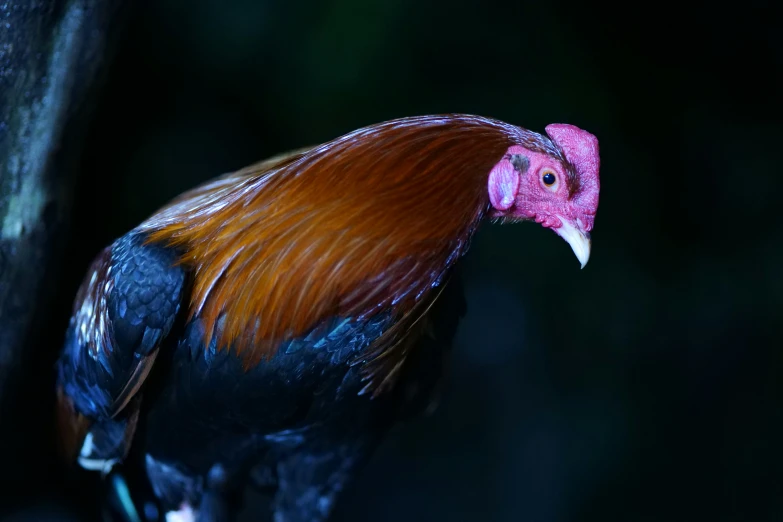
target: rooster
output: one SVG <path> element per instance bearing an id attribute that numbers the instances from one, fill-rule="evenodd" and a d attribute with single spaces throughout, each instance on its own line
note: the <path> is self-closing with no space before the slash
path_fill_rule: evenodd
<path id="1" fill-rule="evenodd" d="M 596 136 L 569 124 L 550 124 L 543 135 L 490 118 L 452 114 L 396 119 L 360 129 L 321 145 L 273 158 L 212 180 L 181 195 L 96 255 L 78 292 L 57 367 L 58 435 L 63 456 L 84 468 L 110 474 L 117 466 L 143 477 L 159 510 L 169 520 L 232 520 L 241 505 L 241 493 L 248 483 L 276 490 L 273 506 L 275 522 L 322 522 L 328 519 L 336 498 L 361 468 L 393 423 L 431 410 L 437 400 L 449 346 L 465 306 L 455 269 L 482 221 L 535 221 L 567 240 L 583 268 L 588 261 L 599 193 L 599 152 Z M 155 509 L 144 509 L 128 501 L 127 519 L 155 518 Z"/>

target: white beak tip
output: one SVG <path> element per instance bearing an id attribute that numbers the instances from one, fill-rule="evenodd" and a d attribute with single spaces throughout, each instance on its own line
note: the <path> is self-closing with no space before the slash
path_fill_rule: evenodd
<path id="1" fill-rule="evenodd" d="M 568 221 L 561 218 L 562 226 L 553 230 L 559 235 L 570 245 L 580 264 L 582 270 L 586 266 L 590 257 L 591 249 L 591 239 L 589 235 L 578 228 Z"/>

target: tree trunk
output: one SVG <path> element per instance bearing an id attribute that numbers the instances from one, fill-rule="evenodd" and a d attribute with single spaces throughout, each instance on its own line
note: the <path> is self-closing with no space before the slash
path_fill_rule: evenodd
<path id="1" fill-rule="evenodd" d="M 53 387 L 52 363 L 59 347 L 44 342 L 57 276 L 58 260 L 63 254 L 64 237 L 67 232 L 70 196 L 91 100 L 99 84 L 101 67 L 107 58 L 107 49 L 118 31 L 121 0 L 96 0 L 0 1 L 0 460 L 3 464 L 0 481 L 3 497 L 9 498 L 11 491 L 27 491 L 27 484 L 46 480 L 46 460 L 53 454 L 46 439 L 51 436 L 49 404 L 36 404 L 30 393 L 31 386 Z M 33 393 L 33 397 L 49 396 L 45 391 Z"/>

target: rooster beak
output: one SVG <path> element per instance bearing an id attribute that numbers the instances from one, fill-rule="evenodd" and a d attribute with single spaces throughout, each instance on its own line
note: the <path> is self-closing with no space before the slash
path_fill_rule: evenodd
<path id="1" fill-rule="evenodd" d="M 553 230 L 569 244 L 581 265 L 582 270 L 585 267 L 589 259 L 591 250 L 591 241 L 590 234 L 583 231 L 573 223 L 561 217 L 562 226 Z"/>

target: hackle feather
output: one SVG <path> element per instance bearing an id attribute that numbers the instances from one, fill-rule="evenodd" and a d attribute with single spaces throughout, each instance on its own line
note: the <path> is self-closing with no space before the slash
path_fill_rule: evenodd
<path id="1" fill-rule="evenodd" d="M 324 320 L 334 316 L 364 318 L 383 311 L 402 317 L 430 294 L 465 250 L 479 221 L 488 209 L 487 175 L 511 144 L 551 149 L 551 141 L 537 134 L 495 120 L 465 115 L 410 117 L 364 128 L 314 148 L 269 160 L 224 176 L 181 195 L 138 227 L 153 241 L 178 247 L 193 276 L 189 317 L 201 316 L 207 326 L 205 345 L 217 334 L 219 350 L 231 346 L 249 368 L 273 353 L 280 341 L 304 334 Z"/>

